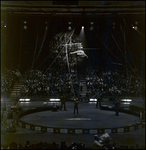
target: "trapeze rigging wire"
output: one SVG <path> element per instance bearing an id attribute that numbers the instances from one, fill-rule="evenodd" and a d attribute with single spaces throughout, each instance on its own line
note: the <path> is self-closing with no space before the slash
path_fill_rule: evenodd
<path id="1" fill-rule="evenodd" d="M 135 76 L 136 78 L 139 79 L 138 75 L 136 74 L 136 72 L 134 71 L 134 69 L 132 69 L 131 65 L 129 64 L 129 61 L 128 64 L 135 74 Z M 121 30 L 124 37 L 124 34 L 122 30 L 122 26 L 120 24 Z M 127 44 L 126 44 L 127 47 Z M 125 59 L 127 59 L 125 58 Z M 140 74 L 138 73 L 138 74 Z M 136 66 L 135 67 L 136 67 Z M 136 68 L 137 69 L 137 68 Z"/>
<path id="2" fill-rule="evenodd" d="M 45 72 L 44 75 L 52 65 L 56 60 L 61 53 L 64 49 L 64 46 L 62 49 L 58 54 L 54 60 Z M 63 42 L 61 42 L 60 44 L 61 46 Z"/>
<path id="3" fill-rule="evenodd" d="M 41 47 L 38 54 L 35 59 L 35 62 L 37 60 L 42 50 L 43 45 L 47 34 L 48 28 L 46 25 L 45 30 L 45 31 L 43 39 L 41 46 Z"/>
<path id="4" fill-rule="evenodd" d="M 51 56 L 49 55 L 44 61 L 39 64 L 36 68 L 39 68 L 44 62 L 48 60 L 49 57 L 50 59 L 53 54 L 52 52 Z"/>
<path id="5" fill-rule="evenodd" d="M 60 52 L 59 53 L 51 64 L 45 72 L 44 75 L 56 60 L 63 50 L 64 50 L 64 46 Z M 70 35 L 70 37 L 68 36 L 69 37 L 68 40 L 65 42 L 68 43 L 70 39 L 70 37 L 72 37 L 73 34 L 74 33 L 75 29 L 69 34 Z M 69 74 L 70 74 L 71 84 L 72 85 L 72 90 L 73 90 L 74 96 L 75 96 L 74 88 L 73 88 L 73 83 L 72 83 L 71 74 L 70 74 L 70 70 L 69 70 Z M 68 69 L 70 69 L 68 65 Z M 40 81 L 42 77 L 40 77 Z M 68 60 L 67 63 L 68 63 Z M 62 45 L 60 44 L 60 45 Z M 66 53 L 67 54 L 67 52 Z M 62 42 L 63 43 L 63 42 Z M 67 46 L 67 45 L 66 45 Z M 68 64 L 69 65 L 69 64 Z"/>
<path id="6" fill-rule="evenodd" d="M 107 46 L 101 41 L 99 37 L 98 38 L 106 48 L 114 57 L 116 57 L 117 60 L 119 60 L 111 51 L 112 50 L 109 50 Z M 133 75 L 129 70 L 127 70 L 129 73 Z M 127 68 L 121 63 L 125 69 Z M 120 62 L 122 61 L 118 61 Z"/>
<path id="7" fill-rule="evenodd" d="M 132 61 L 136 69 L 138 74 L 139 74 L 138 70 L 132 58 Z M 124 23 L 126 28 L 127 28 L 125 19 L 123 18 Z M 127 48 L 129 49 L 128 45 L 126 43 Z M 122 28 L 121 26 L 121 30 L 122 32 Z"/>
<path id="8" fill-rule="evenodd" d="M 37 34 L 36 41 L 34 54 L 32 65 L 31 69 L 33 69 L 34 62 L 36 53 L 37 46 L 38 38 L 38 31 Z"/>
<path id="9" fill-rule="evenodd" d="M 122 33 L 123 37 L 124 35 L 122 29 L 122 28 L 121 24 L 120 26 Z M 133 59 L 131 59 L 136 69 L 137 71 L 137 68 L 134 63 Z M 128 49 L 128 45 L 126 43 L 126 45 Z M 137 73 L 139 74 L 138 71 Z M 126 27 L 126 24 L 125 25 Z"/>
<path id="10" fill-rule="evenodd" d="M 120 48 L 115 39 L 111 32 L 110 32 L 117 46 L 125 59 L 126 59 Z M 133 72 L 135 73 L 133 69 L 129 63 L 128 61 L 128 64 Z"/>
<path id="11" fill-rule="evenodd" d="M 34 55 L 32 66 L 32 69 L 35 61 L 35 58 L 37 47 L 38 40 L 39 32 L 40 31 L 41 33 L 42 25 L 40 29 L 40 30 L 39 30 L 38 29 L 36 42 Z"/>

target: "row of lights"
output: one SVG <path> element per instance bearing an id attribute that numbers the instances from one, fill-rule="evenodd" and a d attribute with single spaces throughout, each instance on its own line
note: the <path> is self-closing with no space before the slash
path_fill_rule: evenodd
<path id="1" fill-rule="evenodd" d="M 135 22 L 132 26 L 132 27 L 134 30 L 138 30 L 137 24 L 139 23 L 137 22 Z M 26 30 L 27 28 L 27 21 L 23 21 L 24 25 L 23 24 L 23 29 Z M 71 26 L 72 22 L 68 22 L 68 30 L 70 30 L 71 32 L 72 28 L 72 24 Z M 90 30 L 93 31 L 94 29 L 93 24 L 94 26 L 94 22 L 90 22 Z M 1 26 L 5 28 L 7 27 L 7 26 L 6 22 L 4 25 L 4 21 L 1 21 L 2 26 L 1 24 Z M 115 29 L 115 27 L 116 23 L 114 22 L 112 22 L 112 26 L 113 24 L 112 28 Z M 47 28 L 47 22 L 45 22 L 46 26 L 46 30 Z M 84 27 L 85 26 L 82 26 L 82 30 Z"/>

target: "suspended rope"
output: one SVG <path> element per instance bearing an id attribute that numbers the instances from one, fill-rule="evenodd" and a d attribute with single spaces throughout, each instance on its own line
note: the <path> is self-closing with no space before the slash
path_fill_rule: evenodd
<path id="1" fill-rule="evenodd" d="M 36 41 L 34 54 L 32 65 L 31 69 L 33 69 L 34 62 L 36 53 L 37 46 L 38 38 L 38 31 L 37 34 Z"/>
<path id="2" fill-rule="evenodd" d="M 123 53 L 115 39 L 112 33 L 111 34 L 111 30 L 110 33 L 117 46 L 122 54 L 124 58 L 125 58 L 125 57 Z"/>
<path id="3" fill-rule="evenodd" d="M 63 40 L 59 45 L 58 47 L 62 45 L 63 45 L 63 48 L 62 49 L 58 54 L 51 64 L 47 69 L 44 74 L 48 71 L 53 64 L 61 53 L 64 49 L 65 46 L 63 44 Z M 41 76 L 40 80 L 42 78 Z"/>
<path id="4" fill-rule="evenodd" d="M 68 53 L 67 48 L 67 44 L 69 41 L 71 44 L 71 38 L 75 30 L 73 30 L 71 34 L 69 34 L 68 38 L 68 42 L 67 42 L 65 38 L 66 43 L 65 41 L 66 45 L 65 43 L 66 47 L 66 58 L 68 67 L 68 71 L 70 76 L 71 85 L 74 96 L 75 98 L 75 93 L 73 85 L 73 83 L 70 71 L 70 67 L 68 59 Z M 69 36 L 70 36 L 70 37 L 69 38 Z"/>
<path id="5" fill-rule="evenodd" d="M 42 64 L 46 62 L 48 59 L 52 57 L 53 53 L 50 55 L 46 57 L 48 58 L 44 59 L 45 60 L 41 62 L 36 68 L 36 69 L 40 67 L 41 65 L 42 67 Z"/>
<path id="6" fill-rule="evenodd" d="M 139 74 L 138 70 L 135 64 L 133 59 L 131 59 L 136 69 L 138 74 Z M 127 27 L 125 19 L 123 18 L 124 23 L 127 30 Z M 128 45 L 126 45 L 128 49 L 129 49 Z M 121 30 L 122 32 L 122 28 L 121 26 Z"/>
<path id="7" fill-rule="evenodd" d="M 37 60 L 40 55 L 40 54 L 42 50 L 43 44 L 44 46 L 44 41 L 45 41 L 48 29 L 48 26 L 46 26 L 45 29 L 43 40 L 39 51 L 37 57 L 36 55 L 35 62 Z"/>
<path id="8" fill-rule="evenodd" d="M 114 37 L 112 33 L 110 32 L 117 46 L 125 59 L 126 59 L 119 46 Z M 129 62 L 127 62 L 133 72 L 135 73 L 135 72 L 131 66 Z"/>
<path id="9" fill-rule="evenodd" d="M 137 77 L 135 78 L 139 80 L 139 77 L 134 70 L 135 69 L 132 69 L 134 73 L 134 76 Z M 120 25 L 123 36 L 124 38 L 124 35 L 123 30 L 121 25 Z M 132 68 L 129 63 L 128 63 L 131 68 Z M 137 68 L 136 67 L 136 69 L 137 69 Z M 138 73 L 139 75 L 139 72 Z"/>
<path id="10" fill-rule="evenodd" d="M 113 53 L 105 44 L 101 41 L 99 37 L 98 38 L 101 42 L 112 55 L 120 62 L 121 62 Z M 124 68 L 126 69 L 125 65 L 122 63 L 121 63 Z M 128 72 L 129 73 L 133 75 L 129 70 L 127 70 Z"/>

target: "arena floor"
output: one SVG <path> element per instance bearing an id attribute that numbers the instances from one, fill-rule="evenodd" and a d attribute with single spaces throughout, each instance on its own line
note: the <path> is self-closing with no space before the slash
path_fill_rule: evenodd
<path id="1" fill-rule="evenodd" d="M 114 111 L 102 110 L 98 108 L 95 108 L 95 104 L 93 103 L 83 103 L 79 104 L 79 113 L 74 115 L 74 106 L 73 102 L 66 102 L 66 105 L 67 111 L 63 111 L 65 110 L 63 108 L 62 111 L 58 110 L 57 112 L 49 111 L 45 111 L 33 113 L 21 117 L 21 120 L 27 123 L 36 125 L 41 126 L 49 127 L 64 128 L 72 128 L 87 129 L 106 128 L 114 128 L 118 127 L 129 126 L 135 123 L 140 121 L 140 118 L 133 115 L 128 114 L 120 112 L 119 115 L 120 116 L 116 116 Z"/>
<path id="2" fill-rule="evenodd" d="M 79 103 L 79 114 L 74 115 L 73 112 L 74 111 L 73 106 L 74 106 L 73 102 L 66 102 L 67 111 L 61 110 L 63 111 L 52 112 L 52 110 L 33 113 L 21 117 L 21 120 L 27 123 L 33 124 L 35 125 L 56 128 L 86 129 L 97 129 L 108 128 L 106 129 L 113 128 L 120 128 L 124 126 L 129 126 L 141 120 L 140 118 L 133 115 L 128 114 L 120 112 L 119 116 L 115 116 L 115 111 L 102 110 L 98 108 L 95 108 L 95 103 Z M 16 133 L 10 133 L 2 132 L 1 128 L 1 143 L 8 144 L 14 141 L 23 145 L 25 145 L 26 140 L 29 140 L 31 144 L 34 144 L 41 141 L 50 143 L 55 142 L 59 145 L 64 140 L 68 146 L 74 141 L 83 143 L 88 147 L 92 146 L 94 142 L 94 134 L 81 134 L 83 133 L 75 134 L 55 133 L 43 132 L 39 132 L 35 130 L 26 129 L 16 125 Z M 133 145 L 137 144 L 141 145 L 145 145 L 145 126 L 144 128 L 128 132 L 124 132 L 110 133 L 109 134 L 112 139 L 112 141 L 121 145 Z M 43 105 L 43 100 L 27 103 L 21 103 L 20 105 L 25 109 L 29 109 L 33 107 L 37 107 Z M 140 105 L 139 98 L 133 98 L 134 105 Z M 114 105 L 110 102 L 106 100 L 101 105 L 108 105 L 112 106 Z M 10 99 L 7 103 L 11 104 L 14 102 Z M 12 120 L 8 120 L 8 122 L 10 121 Z M 98 135 L 101 133 L 97 133 Z"/>

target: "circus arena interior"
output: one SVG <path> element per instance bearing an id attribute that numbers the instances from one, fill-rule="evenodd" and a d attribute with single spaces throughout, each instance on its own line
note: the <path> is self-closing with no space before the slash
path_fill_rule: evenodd
<path id="1" fill-rule="evenodd" d="M 145 1 L 1 1 L 1 149 L 145 149 Z"/>

